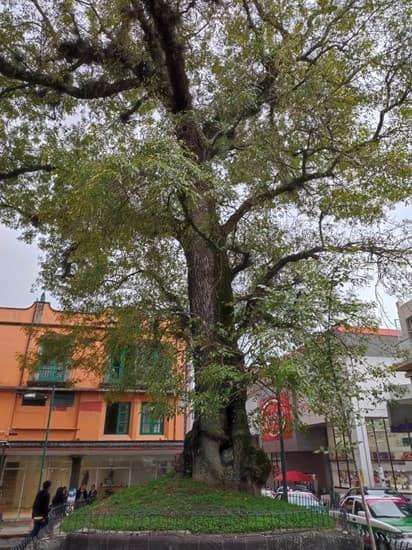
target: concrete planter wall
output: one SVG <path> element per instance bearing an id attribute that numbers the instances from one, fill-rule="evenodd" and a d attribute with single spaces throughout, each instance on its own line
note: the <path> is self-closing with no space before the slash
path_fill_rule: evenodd
<path id="1" fill-rule="evenodd" d="M 67 535 L 60 547 L 63 550 L 354 550 L 362 548 L 358 537 L 351 535 L 345 535 L 337 531 L 310 531 L 281 532 L 266 534 L 238 535 L 197 535 L 174 533 L 137 533 L 101 532 L 75 533 Z"/>

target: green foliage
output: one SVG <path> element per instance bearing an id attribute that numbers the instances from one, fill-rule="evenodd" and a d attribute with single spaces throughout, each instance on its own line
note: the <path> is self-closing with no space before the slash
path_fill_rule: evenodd
<path id="1" fill-rule="evenodd" d="M 0 109 L 0 220 L 22 230 L 25 240 L 38 236 L 43 254 L 41 279 L 67 309 L 99 315 L 109 311 L 117 326 L 108 332 L 125 348 L 147 341 L 163 342 L 179 332 L 194 363 L 194 395 L 183 395 L 181 375 L 167 376 L 166 360 L 147 369 L 147 383 L 160 400 L 173 386 L 175 392 L 192 399 L 200 412 L 219 410 L 258 378 L 268 376 L 317 400 L 336 390 L 335 370 L 347 375 L 340 358 L 344 350 L 332 354 L 315 338 L 337 325 L 373 325 L 373 308 L 359 303 L 355 293 L 375 278 L 393 292 L 409 289 L 401 276 L 410 276 L 411 227 L 393 223 L 389 211 L 411 196 L 410 147 L 410 8 L 408 0 L 239 1 L 199 3 L 186 0 L 133 1 L 104 0 L 94 3 L 21 0 L 18 10 L 12 0 L 5 0 L 0 11 Z M 304 377 L 293 360 L 279 361 L 303 345 L 308 359 Z M 108 363 L 91 361 L 94 353 L 80 354 L 87 368 L 103 374 Z M 353 384 L 347 384 L 347 399 L 362 386 L 353 368 Z M 90 326 L 75 344 L 90 343 Z M 104 337 L 93 334 L 103 344 Z"/>
<path id="2" fill-rule="evenodd" d="M 325 512 L 311 510 L 281 501 L 275 501 L 267 497 L 253 496 L 233 491 L 209 487 L 202 483 L 169 475 L 143 485 L 122 490 L 107 499 L 77 511 L 64 520 L 62 528 L 66 532 L 73 532 L 85 527 L 90 529 L 143 531 L 150 530 L 164 530 L 189 531 L 193 533 L 240 533 L 268 531 L 283 528 L 332 528 L 335 522 Z"/>

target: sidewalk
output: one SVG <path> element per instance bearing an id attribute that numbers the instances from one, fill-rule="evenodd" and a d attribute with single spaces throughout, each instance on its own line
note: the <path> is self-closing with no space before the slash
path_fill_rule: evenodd
<path id="1" fill-rule="evenodd" d="M 4 539 L 18 537 L 22 537 L 26 535 L 30 531 L 32 527 L 32 521 L 27 519 L 23 520 L 10 521 L 8 520 L 0 522 L 0 539 Z"/>
<path id="2" fill-rule="evenodd" d="M 11 549 L 27 535 L 30 531 L 32 527 L 32 520 L 18 520 L 12 521 L 8 520 L 0 522 L 0 549 Z"/>

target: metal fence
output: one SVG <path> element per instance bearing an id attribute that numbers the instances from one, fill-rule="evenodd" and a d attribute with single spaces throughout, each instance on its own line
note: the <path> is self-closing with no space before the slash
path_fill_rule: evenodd
<path id="1" fill-rule="evenodd" d="M 12 547 L 12 550 L 34 550 L 37 548 L 39 539 L 46 538 L 52 536 L 57 528 L 59 528 L 63 519 L 72 513 L 75 507 L 80 508 L 84 507 L 89 502 L 85 501 L 77 501 L 75 506 L 65 504 L 51 508 L 49 513 L 48 524 L 41 528 L 37 536 L 33 536 L 30 532 L 20 541 Z"/>
<path id="2" fill-rule="evenodd" d="M 359 535 L 361 547 L 368 549 L 368 536 L 365 527 L 349 522 L 347 513 L 343 510 L 338 511 L 334 505 L 334 518 L 330 514 L 332 509 L 305 495 L 288 495 L 289 502 L 298 506 L 280 511 L 262 511 L 258 513 L 227 511 L 205 513 L 194 510 L 186 511 L 174 510 L 167 513 L 161 512 L 148 514 L 138 511 L 126 509 L 113 515 L 110 510 L 97 509 L 93 506 L 86 506 L 80 512 L 65 505 L 51 510 L 48 525 L 41 530 L 38 539 L 29 535 L 15 546 L 12 550 L 35 550 L 38 546 L 38 540 L 59 534 L 64 519 L 63 531 L 100 530 L 141 531 L 174 531 L 211 534 L 220 533 L 268 532 L 278 530 L 285 530 L 289 532 L 305 529 L 317 529 L 338 527 L 342 530 Z M 386 534 L 375 533 L 379 550 L 412 550 L 412 543 Z M 82 502 L 75 507 L 85 506 L 88 502 Z"/>

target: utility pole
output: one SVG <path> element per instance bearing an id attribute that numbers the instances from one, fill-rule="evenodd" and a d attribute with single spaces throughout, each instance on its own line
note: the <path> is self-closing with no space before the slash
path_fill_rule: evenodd
<path id="1" fill-rule="evenodd" d="M 40 490 L 42 485 L 43 477 L 45 462 L 47 454 L 48 439 L 49 435 L 50 427 L 52 412 L 54 404 L 55 387 L 53 384 L 52 388 L 49 407 L 47 423 L 44 441 L 41 461 L 40 472 L 38 490 Z"/>
<path id="2" fill-rule="evenodd" d="M 286 457 L 284 441 L 283 418 L 282 410 L 281 405 L 281 392 L 278 390 L 276 390 L 277 406 L 277 418 L 279 434 L 280 452 L 281 469 L 282 483 L 282 500 L 288 501 L 288 493 L 287 476 Z"/>

